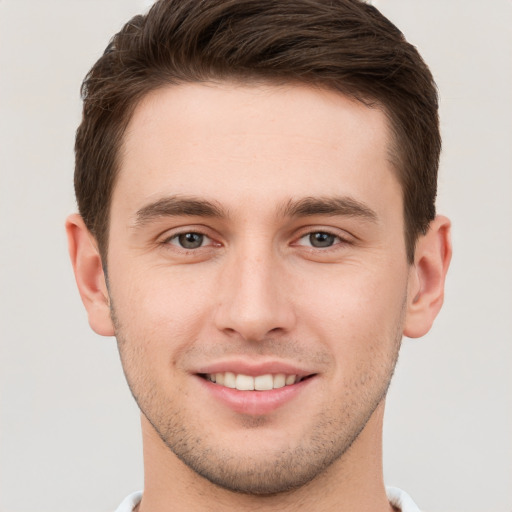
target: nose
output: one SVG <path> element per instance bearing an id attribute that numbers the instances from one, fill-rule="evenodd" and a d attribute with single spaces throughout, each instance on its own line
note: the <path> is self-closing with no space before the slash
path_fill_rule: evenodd
<path id="1" fill-rule="evenodd" d="M 215 322 L 218 329 L 230 335 L 236 335 L 247 341 L 256 342 L 272 336 L 278 336 L 291 331 L 296 321 L 290 287 L 287 283 L 287 273 L 283 263 L 278 255 L 271 250 L 252 250 L 248 248 L 230 256 L 224 267 L 219 285 L 218 304 L 215 315 Z"/>

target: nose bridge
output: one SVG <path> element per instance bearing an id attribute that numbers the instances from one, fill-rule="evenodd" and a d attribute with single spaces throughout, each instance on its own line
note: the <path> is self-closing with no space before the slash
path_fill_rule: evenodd
<path id="1" fill-rule="evenodd" d="M 217 314 L 217 327 L 225 331 L 236 332 L 246 340 L 257 341 L 267 336 L 270 332 L 285 331 L 289 330 L 294 320 L 292 305 L 288 297 L 280 256 L 274 249 L 272 242 L 261 237 L 257 239 L 245 239 L 232 248 L 226 261 L 221 283 L 219 283 L 220 299 Z"/>

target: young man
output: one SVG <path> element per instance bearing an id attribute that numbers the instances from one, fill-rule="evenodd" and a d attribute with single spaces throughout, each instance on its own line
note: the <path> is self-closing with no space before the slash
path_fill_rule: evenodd
<path id="1" fill-rule="evenodd" d="M 144 492 L 129 496 L 118 510 L 143 512 L 223 510 L 418 511 L 405 492 L 385 488 L 382 475 L 381 437 L 385 397 L 398 355 L 402 335 L 417 337 L 427 333 L 442 304 L 444 280 L 451 254 L 448 219 L 435 215 L 436 178 L 440 147 L 435 86 L 427 66 L 401 33 L 374 8 L 356 0 L 164 0 L 144 16 L 135 17 L 116 35 L 83 84 L 84 116 L 77 133 L 75 186 L 80 213 L 67 219 L 70 254 L 91 327 L 100 335 L 116 335 L 127 382 L 141 410 L 145 468 Z"/>

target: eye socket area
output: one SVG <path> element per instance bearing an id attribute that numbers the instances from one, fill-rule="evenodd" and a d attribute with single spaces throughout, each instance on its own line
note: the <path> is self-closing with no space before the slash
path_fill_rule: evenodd
<path id="1" fill-rule="evenodd" d="M 320 227 L 318 228 L 310 228 L 299 233 L 292 242 L 290 246 L 301 247 L 314 251 L 319 250 L 339 249 L 354 243 L 353 237 L 347 233 L 332 229 Z M 169 246 L 181 251 L 193 251 L 218 247 L 222 247 L 223 243 L 219 242 L 202 229 L 192 228 L 185 229 L 171 233 L 161 242 L 164 245 Z"/>
<path id="2" fill-rule="evenodd" d="M 305 242 L 307 241 L 309 245 L 316 248 L 320 248 L 331 247 L 336 241 L 336 236 L 330 233 L 319 231 L 318 232 L 314 232 L 304 236 L 300 240 L 300 241 L 304 240 Z"/>
<path id="3" fill-rule="evenodd" d="M 216 245 L 212 238 L 201 232 L 191 230 L 174 234 L 165 240 L 165 243 L 176 247 L 183 250 L 193 250 Z"/>
<path id="4" fill-rule="evenodd" d="M 329 249 L 341 245 L 348 245 L 351 243 L 348 237 L 344 237 L 339 234 L 336 234 L 328 230 L 320 229 L 315 229 L 303 234 L 295 241 L 293 245 L 314 249 Z"/>

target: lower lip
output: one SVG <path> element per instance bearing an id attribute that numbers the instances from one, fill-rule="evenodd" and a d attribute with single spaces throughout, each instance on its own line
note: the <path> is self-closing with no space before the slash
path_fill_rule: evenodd
<path id="1" fill-rule="evenodd" d="M 267 414 L 283 406 L 291 401 L 308 386 L 310 386 L 315 377 L 310 377 L 295 384 L 276 389 L 265 391 L 241 391 L 216 384 L 208 380 L 198 376 L 200 382 L 214 398 L 226 405 L 233 411 L 241 414 L 256 415 L 262 415 Z"/>

